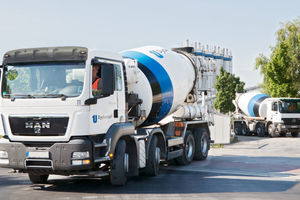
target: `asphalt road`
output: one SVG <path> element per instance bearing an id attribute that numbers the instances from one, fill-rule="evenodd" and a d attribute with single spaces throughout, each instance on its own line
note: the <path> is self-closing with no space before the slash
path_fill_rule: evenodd
<path id="1" fill-rule="evenodd" d="M 31 199 L 29 200 L 39 199 L 138 199 L 218 199 L 299 199 L 300 195 L 300 186 L 298 183 L 300 179 L 300 137 L 296 138 L 287 137 L 283 138 L 260 138 L 252 136 L 248 137 L 239 136 L 239 142 L 228 145 L 224 145 L 224 148 L 212 148 L 206 161 L 194 161 L 190 166 L 173 166 L 161 165 L 159 175 L 155 177 L 140 176 L 131 178 L 125 186 L 121 187 L 116 187 L 111 185 L 107 177 L 101 178 L 90 178 L 74 176 L 70 177 L 51 175 L 50 176 L 47 184 L 33 185 L 28 179 L 27 174 L 9 173 L 10 169 L 0 169 L 0 199 Z"/>

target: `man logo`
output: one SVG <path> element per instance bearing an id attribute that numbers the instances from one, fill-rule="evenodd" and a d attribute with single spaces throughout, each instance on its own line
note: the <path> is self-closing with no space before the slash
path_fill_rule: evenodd
<path id="1" fill-rule="evenodd" d="M 296 119 L 294 117 L 292 120 L 293 123 L 296 123 Z"/>
<path id="2" fill-rule="evenodd" d="M 25 122 L 25 128 L 32 128 L 34 129 L 34 133 L 39 134 L 41 133 L 41 129 L 45 129 L 45 128 L 49 129 L 50 127 L 50 122 L 41 122 L 43 123 L 35 122 Z"/>

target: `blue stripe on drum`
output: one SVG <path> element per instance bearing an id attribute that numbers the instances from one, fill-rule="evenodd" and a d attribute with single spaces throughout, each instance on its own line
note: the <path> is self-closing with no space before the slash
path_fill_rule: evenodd
<path id="1" fill-rule="evenodd" d="M 255 117 L 256 116 L 255 113 L 259 114 L 258 113 L 258 109 L 259 107 L 255 105 L 258 103 L 262 103 L 260 102 L 262 101 L 258 102 L 261 98 L 265 98 L 264 99 L 269 97 L 268 95 L 264 94 L 258 94 L 253 97 L 251 99 L 248 104 L 248 112 L 251 117 Z M 255 111 L 255 109 L 256 107 L 257 111 Z"/>
<path id="2" fill-rule="evenodd" d="M 161 89 L 162 98 L 161 99 L 161 106 L 159 110 L 154 110 L 152 109 L 146 121 L 149 120 L 148 118 L 152 116 L 152 120 L 154 115 L 156 116 L 153 122 L 151 119 L 153 125 L 154 124 L 158 122 L 167 116 L 171 108 L 172 107 L 174 94 L 173 87 L 171 80 L 168 74 L 162 65 L 154 59 L 142 53 L 134 51 L 126 51 L 121 53 L 121 55 L 125 58 L 130 58 L 136 60 L 152 72 L 150 73 L 153 74 L 157 80 L 158 83 Z M 145 70 L 141 69 L 147 78 L 151 86 L 152 90 L 153 98 L 155 95 L 155 91 L 153 91 L 153 87 L 154 83 L 153 80 L 151 83 L 149 76 L 151 74 L 146 72 L 149 70 Z M 153 102 L 156 102 L 158 100 L 153 99 Z"/>

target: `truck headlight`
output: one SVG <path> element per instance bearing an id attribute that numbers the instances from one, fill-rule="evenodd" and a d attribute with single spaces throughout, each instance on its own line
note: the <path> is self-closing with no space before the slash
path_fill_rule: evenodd
<path id="1" fill-rule="evenodd" d="M 8 152 L 6 151 L 2 151 L 4 150 L 0 151 L 0 158 L 8 158 Z"/>
<path id="2" fill-rule="evenodd" d="M 279 124 L 278 127 L 281 128 L 286 128 L 286 126 L 282 124 Z"/>
<path id="3" fill-rule="evenodd" d="M 85 151 L 87 152 L 73 152 L 72 157 L 73 158 L 84 158 L 91 157 L 89 155 L 89 151 Z"/>
<path id="4" fill-rule="evenodd" d="M 72 165 L 86 165 L 90 164 L 90 160 L 72 160 Z"/>

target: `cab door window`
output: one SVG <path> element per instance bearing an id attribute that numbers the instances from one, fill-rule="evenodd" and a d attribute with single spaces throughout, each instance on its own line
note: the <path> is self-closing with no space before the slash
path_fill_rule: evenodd
<path id="1" fill-rule="evenodd" d="M 102 90 L 102 77 L 101 70 L 103 65 L 108 65 L 114 68 L 114 76 L 115 86 L 114 90 L 117 91 L 123 90 L 122 89 L 122 77 L 121 64 L 117 63 L 109 62 L 102 61 L 94 59 L 92 62 L 92 92 L 93 96 L 101 96 Z"/>
<path id="2" fill-rule="evenodd" d="M 112 64 L 114 65 L 115 79 L 115 90 L 118 91 L 122 90 L 122 73 L 120 64 Z"/>

